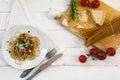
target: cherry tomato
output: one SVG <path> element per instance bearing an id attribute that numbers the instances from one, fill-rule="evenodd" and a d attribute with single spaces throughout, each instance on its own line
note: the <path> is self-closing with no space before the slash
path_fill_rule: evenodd
<path id="1" fill-rule="evenodd" d="M 29 43 L 30 42 L 30 38 L 24 38 L 24 42 L 28 42 Z"/>
<path id="2" fill-rule="evenodd" d="M 22 54 L 24 53 L 24 50 L 19 50 L 19 53 Z"/>
<path id="3" fill-rule="evenodd" d="M 116 50 L 113 48 L 108 48 L 106 51 L 106 53 L 110 56 L 114 56 L 116 54 Z"/>
<path id="4" fill-rule="evenodd" d="M 89 0 L 81 0 L 81 5 L 84 6 L 89 6 Z"/>
<path id="5" fill-rule="evenodd" d="M 81 55 L 79 56 L 79 60 L 81 63 L 85 63 L 87 61 L 87 57 L 85 55 Z"/>
<path id="6" fill-rule="evenodd" d="M 29 54 L 30 53 L 29 50 L 20 50 L 19 53 L 22 54 Z"/>
<path id="7" fill-rule="evenodd" d="M 91 48 L 93 49 L 90 49 L 89 53 L 91 54 L 89 55 L 95 56 L 93 55 L 97 55 L 98 51 L 96 48 Z"/>
<path id="8" fill-rule="evenodd" d="M 103 52 L 101 52 L 97 54 L 97 58 L 100 60 L 105 60 L 106 58 L 106 54 Z"/>
<path id="9" fill-rule="evenodd" d="M 100 6 L 100 2 L 98 0 L 94 0 L 91 4 L 91 7 L 94 8 L 98 8 Z"/>
<path id="10" fill-rule="evenodd" d="M 24 54 L 29 54 L 30 53 L 29 50 L 24 50 Z"/>

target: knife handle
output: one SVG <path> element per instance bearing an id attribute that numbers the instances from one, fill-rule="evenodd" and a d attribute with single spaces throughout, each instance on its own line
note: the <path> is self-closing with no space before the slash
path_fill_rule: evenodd
<path id="1" fill-rule="evenodd" d="M 49 59 L 54 56 L 57 52 L 57 50 L 58 49 L 54 48 L 53 49 L 49 51 L 46 55 L 46 58 Z M 28 69 L 26 70 L 21 73 L 20 77 L 23 78 L 27 76 L 35 67 L 34 67 L 30 69 Z"/>
<path id="2" fill-rule="evenodd" d="M 25 70 L 20 76 L 22 78 L 27 76 L 34 68 L 33 66 L 33 68 Z"/>
<path id="3" fill-rule="evenodd" d="M 31 75 L 26 79 L 24 80 L 30 80 L 34 77 L 40 72 L 43 70 L 39 69 L 35 72 L 33 72 L 35 73 Z"/>

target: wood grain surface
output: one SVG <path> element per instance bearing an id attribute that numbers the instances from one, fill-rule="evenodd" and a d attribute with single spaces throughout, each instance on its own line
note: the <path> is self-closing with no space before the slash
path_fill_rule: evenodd
<path id="1" fill-rule="evenodd" d="M 79 37 L 84 39 L 85 38 L 81 36 L 83 35 L 81 35 L 83 31 L 82 29 L 77 28 L 78 24 L 82 25 L 83 27 L 84 25 L 84 29 L 95 28 L 93 27 L 97 27 L 99 26 L 95 24 L 92 20 L 88 18 L 88 19 L 87 23 L 83 22 L 85 23 L 77 22 L 77 23 L 72 20 L 69 21 L 70 8 L 71 10 L 70 6 L 67 11 L 63 14 L 59 21 L 61 25 L 65 27 L 65 28 Z M 104 51 L 109 47 L 112 47 L 117 49 L 120 43 L 120 35 L 116 34 L 111 36 L 110 36 L 100 40 L 93 44 L 93 46 L 94 46 Z M 100 5 L 101 6 L 94 10 L 101 10 L 105 11 L 106 15 L 104 23 L 105 24 L 111 23 L 109 22 L 120 16 L 120 12 L 114 9 L 108 5 L 101 1 Z M 93 9 L 93 8 L 88 7 L 84 7 L 80 6 L 80 0 L 77 0 L 77 9 L 79 12 L 84 10 L 89 11 Z M 65 18 L 66 19 L 68 20 L 68 25 L 66 28 L 62 23 L 62 22 Z M 110 26 L 109 24 L 108 26 Z"/>

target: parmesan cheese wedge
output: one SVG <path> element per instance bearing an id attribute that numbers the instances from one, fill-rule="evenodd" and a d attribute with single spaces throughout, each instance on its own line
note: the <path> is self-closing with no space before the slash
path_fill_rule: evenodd
<path id="1" fill-rule="evenodd" d="M 102 10 L 91 10 L 90 13 L 91 11 L 91 15 L 96 24 L 101 25 L 103 25 L 105 18 L 105 12 Z"/>

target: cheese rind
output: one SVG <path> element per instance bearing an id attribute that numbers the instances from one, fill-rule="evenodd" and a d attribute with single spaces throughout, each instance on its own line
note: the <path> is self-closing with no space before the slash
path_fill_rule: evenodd
<path id="1" fill-rule="evenodd" d="M 105 11 L 101 10 L 91 10 L 90 13 L 91 11 L 91 15 L 95 23 L 99 25 L 103 25 L 105 18 Z"/>

